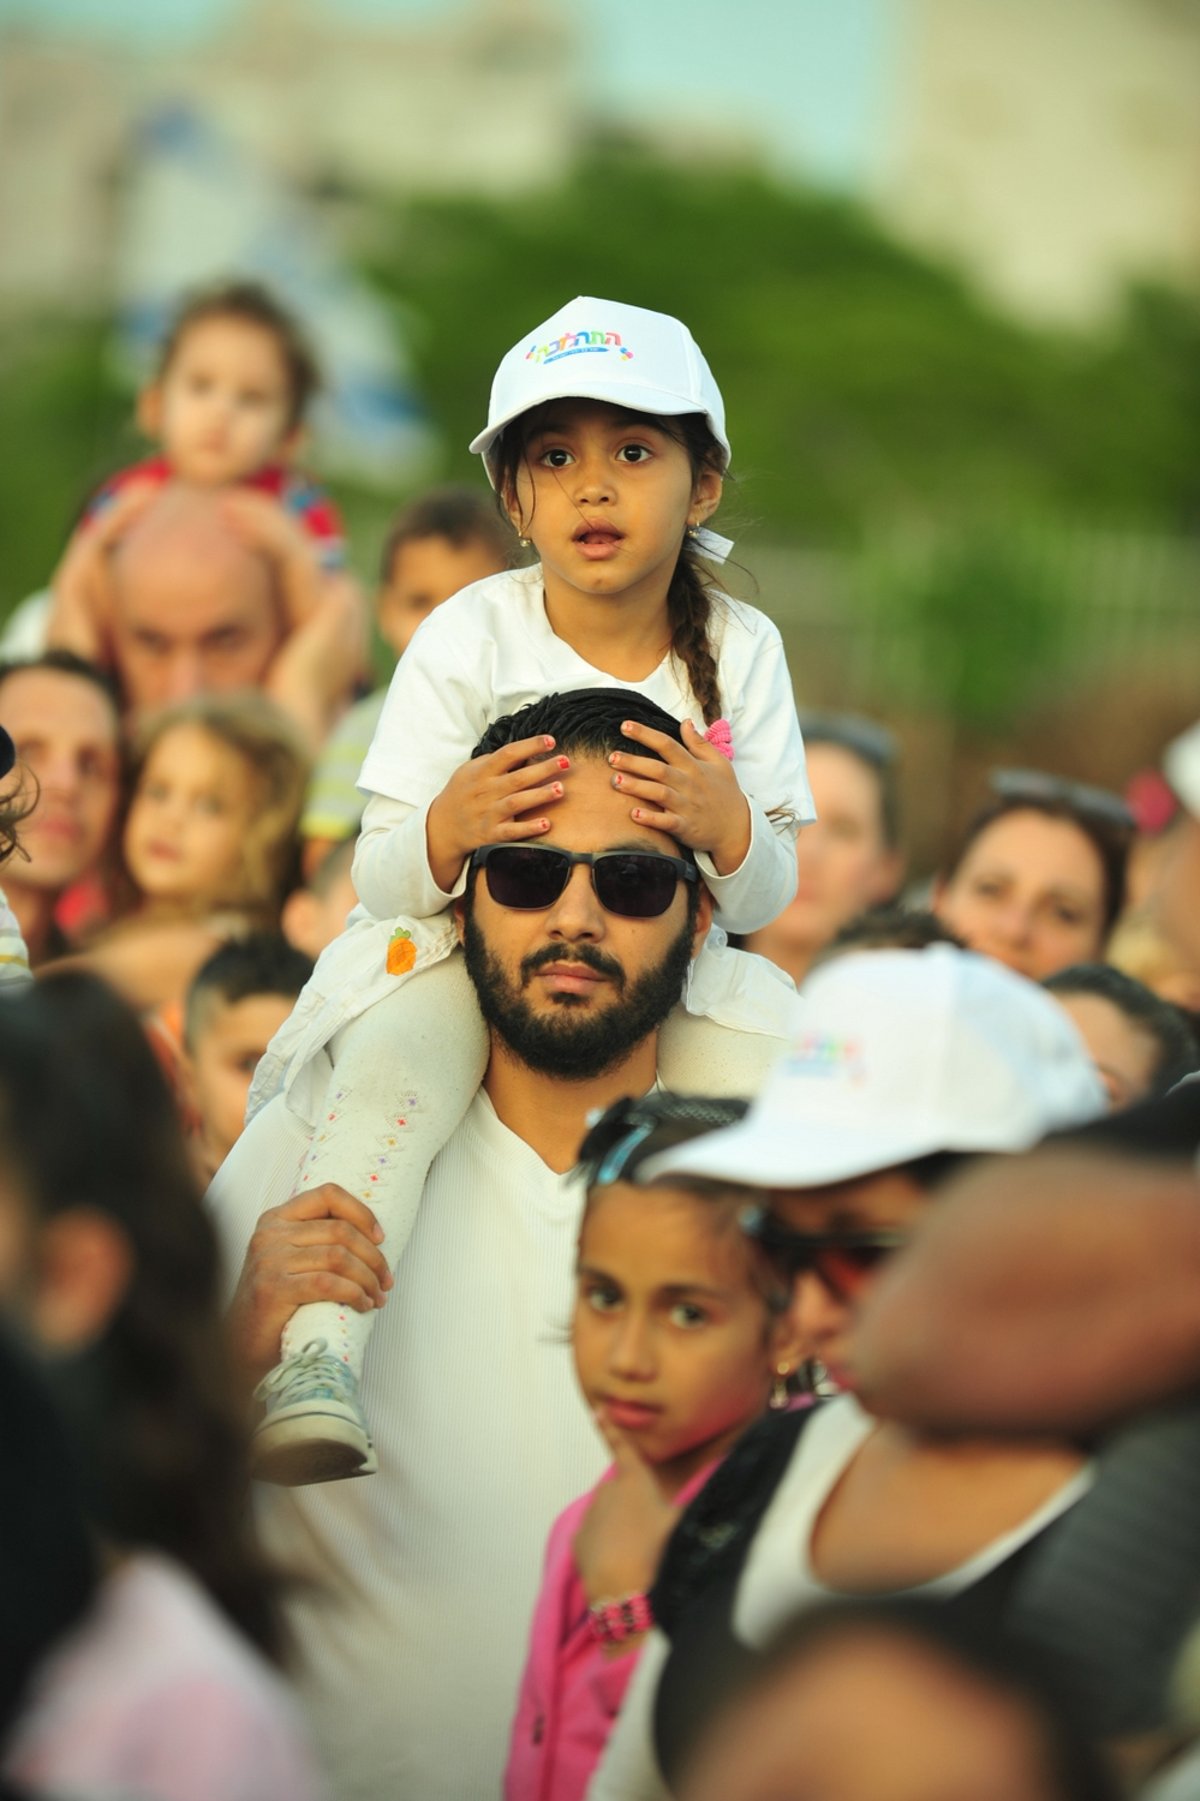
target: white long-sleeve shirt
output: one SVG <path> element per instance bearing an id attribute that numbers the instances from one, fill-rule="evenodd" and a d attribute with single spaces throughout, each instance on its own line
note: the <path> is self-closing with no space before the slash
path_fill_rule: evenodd
<path id="1" fill-rule="evenodd" d="M 377 918 L 428 917 L 444 910 L 455 896 L 439 888 L 428 866 L 425 826 L 428 807 L 492 721 L 546 695 L 583 688 L 623 686 L 655 702 L 677 719 L 703 723 L 681 662 L 669 654 L 645 680 L 628 683 L 596 668 L 553 632 L 545 612 L 541 567 L 535 566 L 494 575 L 463 590 L 426 619 L 396 670 L 358 785 L 369 795 L 353 869 L 354 886 L 365 908 Z M 779 631 L 764 613 L 728 597 L 716 597 L 710 626 L 724 714 L 730 721 L 738 781 L 751 806 L 751 846 L 739 868 L 722 876 L 703 853 L 697 859 L 715 901 L 717 922 L 731 932 L 750 933 L 775 919 L 792 898 L 796 888 L 795 838 L 799 824 L 815 817 L 789 673 Z"/>

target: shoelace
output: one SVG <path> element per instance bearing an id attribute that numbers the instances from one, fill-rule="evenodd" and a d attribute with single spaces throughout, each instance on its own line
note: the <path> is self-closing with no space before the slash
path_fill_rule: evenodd
<path id="1" fill-rule="evenodd" d="M 329 1379 L 337 1378 L 338 1386 L 344 1386 L 342 1367 L 328 1349 L 328 1341 L 322 1338 L 308 1342 L 299 1354 L 278 1365 L 261 1380 L 254 1391 L 255 1399 L 266 1400 L 269 1395 L 284 1400 L 295 1385 L 310 1383 L 320 1364 L 328 1365 Z"/>

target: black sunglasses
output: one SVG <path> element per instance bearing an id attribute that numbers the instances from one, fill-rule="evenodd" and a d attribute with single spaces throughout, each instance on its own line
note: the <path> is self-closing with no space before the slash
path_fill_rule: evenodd
<path id="1" fill-rule="evenodd" d="M 908 1241 L 908 1233 L 894 1229 L 832 1231 L 825 1233 L 802 1233 L 786 1227 L 768 1209 L 755 1205 L 743 1209 L 738 1220 L 743 1232 L 761 1246 L 764 1251 L 781 1262 L 792 1276 L 811 1270 L 838 1299 L 852 1300 L 880 1264 Z"/>
<path id="2" fill-rule="evenodd" d="M 1002 768 L 991 770 L 989 777 L 989 787 L 1001 799 L 1043 801 L 1061 804 L 1085 819 L 1097 821 L 1107 826 L 1131 832 L 1136 822 L 1132 810 L 1120 796 L 1108 790 L 1038 770 Z"/>
<path id="3" fill-rule="evenodd" d="M 566 888 L 573 866 L 589 865 L 594 893 L 604 910 L 626 918 L 647 919 L 661 916 L 672 903 L 679 881 L 697 882 L 697 869 L 685 859 L 648 851 L 570 852 L 546 846 L 492 844 L 476 850 L 469 861 L 471 869 L 483 868 L 489 895 L 496 904 L 512 910 L 546 910 L 556 903 Z"/>

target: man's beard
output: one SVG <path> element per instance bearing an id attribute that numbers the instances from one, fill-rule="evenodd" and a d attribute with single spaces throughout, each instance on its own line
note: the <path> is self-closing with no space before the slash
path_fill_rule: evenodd
<path id="1" fill-rule="evenodd" d="M 621 965 L 590 945 L 549 943 L 522 961 L 517 985 L 511 982 L 487 946 L 471 912 L 464 918 L 463 945 L 466 967 L 476 991 L 485 1021 L 512 1055 L 534 1071 L 570 1081 L 588 1081 L 616 1067 L 661 1024 L 681 997 L 691 958 L 693 927 L 685 925 L 660 961 L 630 985 Z M 581 996 L 559 995 L 549 1013 L 535 1012 L 523 993 L 534 973 L 556 962 L 584 965 L 609 978 L 617 992 L 617 1001 L 594 1012 L 584 1010 Z"/>

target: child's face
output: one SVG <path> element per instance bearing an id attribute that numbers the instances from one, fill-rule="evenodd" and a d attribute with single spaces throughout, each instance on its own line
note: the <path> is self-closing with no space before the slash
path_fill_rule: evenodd
<path id="1" fill-rule="evenodd" d="M 774 1324 L 752 1277 L 749 1248 L 718 1204 L 672 1188 L 642 1188 L 620 1182 L 591 1191 L 580 1236 L 572 1336 L 576 1374 L 589 1406 L 632 1440 L 666 1487 L 675 1488 L 724 1450 L 766 1404 L 785 1329 Z"/>
<path id="2" fill-rule="evenodd" d="M 173 726 L 158 739 L 144 765 L 127 820 L 124 841 L 125 861 L 132 879 L 146 900 L 192 907 L 226 904 L 236 895 L 244 841 L 255 810 L 253 784 L 243 756 L 199 725 Z"/>
<path id="3" fill-rule="evenodd" d="M 508 497 L 510 516 L 517 531 L 533 540 L 542 563 L 547 602 L 577 604 L 581 596 L 662 605 L 677 563 L 687 527 L 708 517 L 719 500 L 722 483 L 715 471 L 694 476 L 688 452 L 666 430 L 623 409 L 595 401 L 567 400 L 539 407 L 517 474 L 515 494 Z"/>
<path id="4" fill-rule="evenodd" d="M 253 1071 L 274 1034 L 289 1015 L 295 1002 L 290 997 L 258 993 L 233 1002 L 212 995 L 204 1008 L 188 1061 L 192 1100 L 201 1123 L 201 1141 L 204 1161 L 209 1173 L 214 1173 L 241 1134 Z"/>
<path id="5" fill-rule="evenodd" d="M 245 319 L 217 316 L 200 319 L 186 330 L 160 380 L 143 396 L 139 417 L 144 429 L 157 438 L 176 475 L 200 486 L 217 486 L 248 478 L 282 456 L 292 447 L 290 378 L 282 349 L 269 329 Z"/>
<path id="6" fill-rule="evenodd" d="M 377 605 L 379 630 L 398 657 L 403 655 L 417 628 L 436 607 L 463 588 L 497 572 L 505 566 L 497 551 L 480 538 L 456 545 L 441 535 L 403 540 L 393 556 L 389 578 L 378 594 Z"/>

